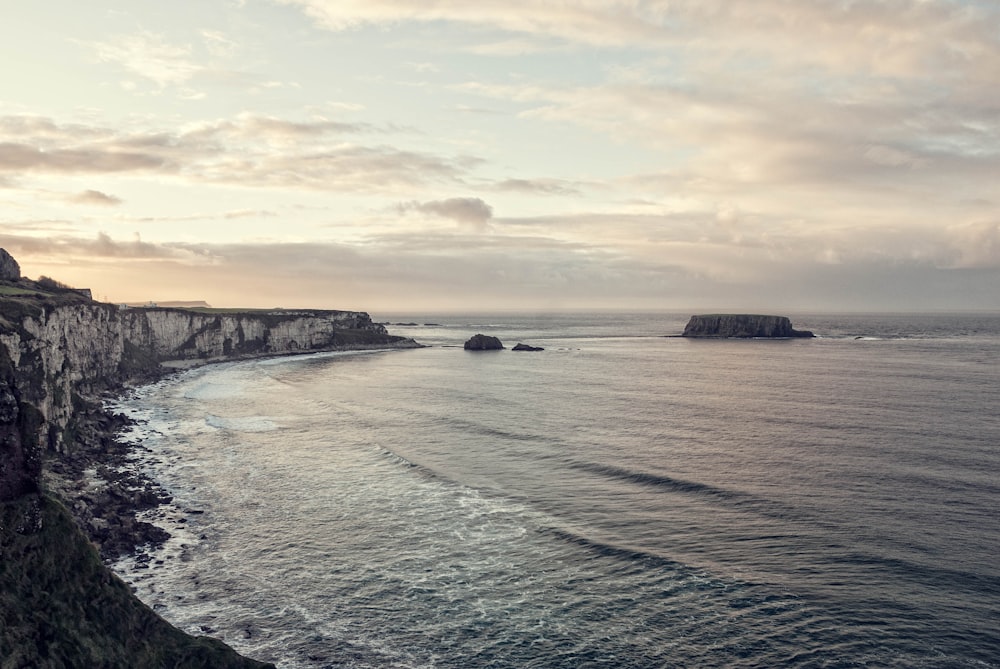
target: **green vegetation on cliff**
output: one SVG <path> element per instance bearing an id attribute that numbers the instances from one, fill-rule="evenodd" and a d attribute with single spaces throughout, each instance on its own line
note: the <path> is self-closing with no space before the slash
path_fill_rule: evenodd
<path id="1" fill-rule="evenodd" d="M 56 669 L 82 667 L 111 669 L 145 667 L 205 669 L 257 669 L 270 666 L 241 657 L 220 641 L 183 634 L 134 597 L 127 585 L 105 568 L 94 549 L 61 503 L 42 495 L 25 495 L 15 501 L 0 504 L 0 669 Z"/>

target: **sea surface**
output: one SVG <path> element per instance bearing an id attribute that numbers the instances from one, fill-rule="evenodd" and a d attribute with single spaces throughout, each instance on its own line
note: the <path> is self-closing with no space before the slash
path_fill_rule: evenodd
<path id="1" fill-rule="evenodd" d="M 134 465 L 151 474 L 175 499 L 151 516 L 174 536 L 163 548 L 115 566 L 158 613 L 190 633 L 215 635 L 245 654 L 287 668 L 362 667 L 1000 667 L 1000 315 L 794 315 L 794 325 L 820 335 L 812 340 L 691 340 L 678 337 L 688 314 L 592 314 L 397 315 L 389 329 L 431 346 L 417 350 L 312 355 L 221 364 L 190 370 L 131 393 L 116 405 L 140 422 L 126 437 L 137 445 Z M 544 347 L 542 352 L 465 352 L 460 344 L 477 332 Z"/>

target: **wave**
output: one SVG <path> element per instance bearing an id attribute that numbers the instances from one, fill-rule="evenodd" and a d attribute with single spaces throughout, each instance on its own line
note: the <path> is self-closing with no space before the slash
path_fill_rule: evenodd
<path id="1" fill-rule="evenodd" d="M 570 462 L 566 464 L 573 468 L 611 478 L 647 486 L 661 488 L 674 492 L 689 493 L 722 499 L 743 502 L 751 502 L 759 504 L 772 504 L 773 502 L 743 493 L 698 482 L 645 472 L 636 471 L 605 464 L 585 462 Z"/>
<path id="2" fill-rule="evenodd" d="M 279 429 L 279 424 L 270 418 L 262 416 L 256 416 L 233 418 L 226 418 L 210 414 L 205 417 L 205 423 L 209 426 L 218 429 L 240 432 L 265 432 Z"/>
<path id="3" fill-rule="evenodd" d="M 556 539 L 562 542 L 583 548 L 600 556 L 623 560 L 633 564 L 638 567 L 666 569 L 696 572 L 694 568 L 650 551 L 634 547 L 620 545 L 588 537 L 566 529 L 552 526 L 538 528 L 538 534 Z"/>
<path id="4" fill-rule="evenodd" d="M 404 457 L 399 455 L 391 450 L 378 444 L 373 445 L 374 450 L 397 464 L 401 465 L 408 468 L 415 468 L 423 470 L 429 474 L 434 474 L 428 470 L 423 468 Z"/>
<path id="5" fill-rule="evenodd" d="M 880 573 L 889 572 L 910 581 L 914 581 L 933 588 L 950 590 L 959 589 L 980 596 L 1000 596 L 1000 576 L 974 573 L 970 571 L 946 567 L 923 564 L 910 559 L 868 553 L 854 552 L 840 557 L 843 563 L 855 567 L 870 568 Z M 962 598 L 963 605 L 968 606 L 970 599 Z"/>

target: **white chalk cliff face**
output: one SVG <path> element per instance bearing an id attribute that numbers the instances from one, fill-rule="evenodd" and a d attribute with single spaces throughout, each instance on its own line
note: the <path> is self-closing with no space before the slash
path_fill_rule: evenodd
<path id="1" fill-rule="evenodd" d="M 42 309 L 39 315 L 27 315 L 0 335 L 0 342 L 14 367 L 22 400 L 33 404 L 43 416 L 42 444 L 58 452 L 66 448 L 64 433 L 79 405 L 74 395 L 92 396 L 121 382 L 153 375 L 162 362 L 177 360 L 213 361 L 222 359 L 350 349 L 417 346 L 412 340 L 391 336 L 364 312 L 324 311 L 221 314 L 206 314 L 174 309 L 125 309 L 91 301 Z"/>

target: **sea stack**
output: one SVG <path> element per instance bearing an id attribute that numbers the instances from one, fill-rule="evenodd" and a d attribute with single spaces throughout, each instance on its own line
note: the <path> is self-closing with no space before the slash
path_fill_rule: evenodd
<path id="1" fill-rule="evenodd" d="M 812 332 L 795 330 L 789 318 L 783 316 L 738 314 L 713 314 L 709 315 L 695 315 L 691 317 L 681 336 L 703 338 L 809 338 L 814 336 Z"/>
<path id="2" fill-rule="evenodd" d="M 480 334 L 476 334 L 464 343 L 464 350 L 480 351 L 485 350 L 498 350 L 505 349 L 501 341 L 496 337 Z"/>

